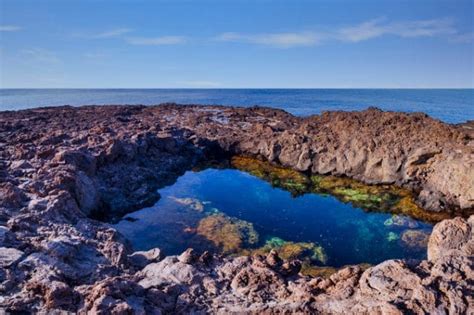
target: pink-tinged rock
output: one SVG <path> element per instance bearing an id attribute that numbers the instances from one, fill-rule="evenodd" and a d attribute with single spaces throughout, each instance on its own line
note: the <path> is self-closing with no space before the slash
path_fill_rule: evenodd
<path id="1" fill-rule="evenodd" d="M 436 225 L 433 230 L 428 242 L 428 259 L 432 261 L 436 260 L 444 256 L 455 255 L 463 255 L 470 256 L 474 255 L 474 230 L 473 228 L 474 216 L 470 217 L 469 221 L 460 217 L 450 220 L 443 221 Z"/>

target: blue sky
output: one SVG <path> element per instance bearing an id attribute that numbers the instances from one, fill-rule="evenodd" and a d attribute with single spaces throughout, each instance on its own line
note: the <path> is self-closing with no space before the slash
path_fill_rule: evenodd
<path id="1" fill-rule="evenodd" d="M 474 46 L 473 1 L 438 0 L 384 1 L 187 1 L 46 1 L 0 0 L 0 87 L 128 88 L 285 88 L 357 88 L 361 87 L 406 88 L 474 87 Z"/>

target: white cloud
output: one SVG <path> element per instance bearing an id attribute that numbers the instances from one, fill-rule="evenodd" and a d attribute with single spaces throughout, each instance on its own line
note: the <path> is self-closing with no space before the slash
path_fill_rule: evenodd
<path id="1" fill-rule="evenodd" d="M 338 31 L 339 35 L 341 35 L 337 37 L 342 40 L 353 41 L 351 42 L 356 42 L 373 38 L 380 36 L 386 31 L 381 27 L 379 25 L 381 19 L 374 19 L 376 20 L 367 21 L 355 26 L 344 28 Z"/>
<path id="2" fill-rule="evenodd" d="M 13 25 L 0 25 L 0 32 L 11 32 L 18 31 L 22 30 L 22 27 L 17 26 Z"/>
<path id="3" fill-rule="evenodd" d="M 323 39 L 323 35 L 312 32 L 290 32 L 286 33 L 277 33 L 253 34 L 228 33 L 224 33 L 214 38 L 219 41 L 238 42 L 244 42 L 256 44 L 266 45 L 283 48 L 288 48 L 298 46 L 310 46 L 318 44 Z"/>
<path id="4" fill-rule="evenodd" d="M 87 36 L 94 39 L 112 38 L 119 37 L 132 31 L 132 29 L 126 28 L 116 28 L 118 29 L 114 29 L 106 31 L 93 35 Z"/>
<path id="5" fill-rule="evenodd" d="M 186 42 L 186 37 L 180 36 L 162 36 L 160 37 L 130 37 L 125 39 L 129 44 L 136 45 L 161 46 L 159 45 L 171 45 L 182 44 Z"/>
<path id="6" fill-rule="evenodd" d="M 406 38 L 413 37 L 428 37 L 457 34 L 457 32 L 453 25 L 453 21 L 450 19 L 442 19 L 420 20 L 400 22 L 386 22 L 387 19 L 379 18 L 373 20 L 367 21 L 357 25 L 340 29 L 337 33 L 337 38 L 343 41 L 358 42 L 386 35 L 393 35 Z"/>

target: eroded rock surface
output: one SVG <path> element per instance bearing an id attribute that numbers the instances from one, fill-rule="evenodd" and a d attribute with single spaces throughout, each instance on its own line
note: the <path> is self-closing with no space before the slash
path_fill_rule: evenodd
<path id="1" fill-rule="evenodd" d="M 389 113 L 374 109 L 361 112 L 336 112 L 300 119 L 282 111 L 263 108 L 242 108 L 164 105 L 155 107 L 134 106 L 64 107 L 0 113 L 0 307 L 10 312 L 52 310 L 101 313 L 164 313 L 295 312 L 343 314 L 403 313 L 462 314 L 474 310 L 473 231 L 474 218 L 446 220 L 436 225 L 428 243 L 428 260 L 420 262 L 392 260 L 364 270 L 359 266 L 346 267 L 327 278 L 307 277 L 297 274 L 302 264 L 297 260 L 282 260 L 274 250 L 266 256 L 224 258 L 188 251 L 177 257 L 164 255 L 157 250 L 133 253 L 125 239 L 107 224 L 96 220 L 113 220 L 128 212 L 151 205 L 159 198 L 157 189 L 171 183 L 186 170 L 204 161 L 227 155 L 241 154 L 254 156 L 298 170 L 321 174 L 344 175 L 369 183 L 394 183 L 412 190 L 419 205 L 435 212 L 472 211 L 474 203 L 474 168 L 472 138 L 462 127 L 443 124 L 422 114 Z"/>

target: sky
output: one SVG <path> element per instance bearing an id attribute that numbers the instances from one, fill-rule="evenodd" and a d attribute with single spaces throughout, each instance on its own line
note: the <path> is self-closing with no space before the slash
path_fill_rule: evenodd
<path id="1" fill-rule="evenodd" d="M 473 0 L 345 1 L 340 0 L 314 1 L 196 1 L 110 1 L 102 0 L 92 1 L 0 0 L 0 88 L 470 88 L 474 87 L 474 16 Z"/>

